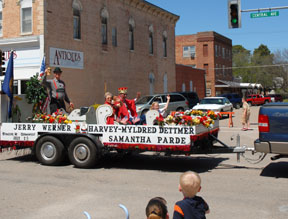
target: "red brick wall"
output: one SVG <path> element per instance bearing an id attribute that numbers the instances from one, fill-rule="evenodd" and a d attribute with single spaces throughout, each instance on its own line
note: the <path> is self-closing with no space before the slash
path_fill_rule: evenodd
<path id="1" fill-rule="evenodd" d="M 222 69 L 224 65 L 226 67 L 232 67 L 232 58 L 222 58 L 222 48 L 225 48 L 225 51 L 232 50 L 232 41 L 225 37 L 212 31 L 209 32 L 200 32 L 196 34 L 176 36 L 176 46 L 175 50 L 176 58 L 176 63 L 186 65 L 196 65 L 196 68 L 205 69 L 209 69 L 206 73 L 206 88 L 211 90 L 212 96 L 215 96 L 216 92 L 215 87 L 215 81 L 219 79 L 226 80 L 232 80 L 232 69 L 225 70 L 224 75 Z M 196 54 L 195 58 L 188 57 L 183 57 L 183 46 L 192 46 L 193 44 L 196 48 Z M 221 49 L 221 56 L 215 57 L 215 47 L 216 43 Z M 204 45 L 207 45 L 208 51 L 208 55 L 204 57 L 203 50 Z M 222 68 L 217 71 L 215 68 Z"/>
<path id="2" fill-rule="evenodd" d="M 184 91 L 190 91 L 190 81 L 194 82 L 193 83 L 193 91 L 196 91 L 200 99 L 201 98 L 205 97 L 205 71 L 201 69 L 196 69 L 188 66 L 176 64 L 176 91 L 181 92 L 182 90 L 182 85 L 184 82 L 186 90 Z"/>

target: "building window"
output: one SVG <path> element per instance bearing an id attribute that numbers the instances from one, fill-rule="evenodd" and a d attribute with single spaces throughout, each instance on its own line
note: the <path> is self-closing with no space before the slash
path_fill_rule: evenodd
<path id="1" fill-rule="evenodd" d="M 212 93 L 210 88 L 206 89 L 206 96 L 211 96 Z"/>
<path id="2" fill-rule="evenodd" d="M 81 22 L 80 15 L 82 10 L 82 6 L 79 0 L 73 0 L 72 6 L 73 10 L 73 38 L 76 39 L 81 39 Z"/>
<path id="3" fill-rule="evenodd" d="M 2 3 L 0 3 L 1 6 L 0 7 L 1 8 L 0 15 L 0 36 L 4 35 L 3 34 L 2 20 Z"/>
<path id="4" fill-rule="evenodd" d="M 215 45 L 215 56 L 218 57 L 218 45 Z"/>
<path id="5" fill-rule="evenodd" d="M 149 34 L 149 54 L 153 54 L 153 34 L 151 31 Z"/>
<path id="6" fill-rule="evenodd" d="M 166 57 L 167 57 L 167 38 L 165 37 L 163 37 L 163 56 Z"/>
<path id="7" fill-rule="evenodd" d="M 149 75 L 149 87 L 150 95 L 153 95 L 154 93 L 154 87 L 155 77 L 153 73 L 151 72 Z"/>
<path id="8" fill-rule="evenodd" d="M 225 60 L 225 48 L 222 48 L 222 56 Z"/>
<path id="9" fill-rule="evenodd" d="M 101 33 L 102 43 L 103 45 L 107 45 L 108 41 L 107 40 L 107 18 L 102 17 L 101 20 Z"/>
<path id="10" fill-rule="evenodd" d="M 184 46 L 183 49 L 183 57 L 191 58 L 195 58 L 196 54 L 195 46 Z"/>
<path id="11" fill-rule="evenodd" d="M 108 19 L 109 15 L 107 9 L 105 8 L 104 7 L 101 11 L 101 39 L 102 45 L 107 45 L 108 43 L 108 35 L 107 37 L 108 33 L 107 34 Z"/>
<path id="12" fill-rule="evenodd" d="M 149 54 L 152 54 L 150 55 L 154 54 L 153 41 L 153 31 L 154 33 L 153 25 L 150 25 L 149 28 Z"/>
<path id="13" fill-rule="evenodd" d="M 193 81 L 190 80 L 190 92 L 194 91 L 193 90 Z"/>
<path id="14" fill-rule="evenodd" d="M 133 18 L 130 18 L 129 21 L 129 48 L 132 52 L 134 49 L 134 33 L 135 23 Z"/>
<path id="15" fill-rule="evenodd" d="M 225 65 L 223 65 L 222 72 L 223 76 L 225 76 Z"/>
<path id="16" fill-rule="evenodd" d="M 208 64 L 204 64 L 204 67 L 206 75 L 208 75 L 209 71 L 209 65 Z"/>
<path id="17" fill-rule="evenodd" d="M 186 90 L 186 88 L 185 83 L 182 83 L 182 92 L 185 92 Z"/>
<path id="18" fill-rule="evenodd" d="M 166 93 L 168 92 L 168 77 L 166 72 L 163 77 L 163 92 Z"/>
<path id="19" fill-rule="evenodd" d="M 163 56 L 166 57 L 167 57 L 167 31 L 164 31 L 163 34 L 163 43 L 162 41 L 163 49 Z"/>
<path id="20" fill-rule="evenodd" d="M 113 28 L 112 29 L 112 44 L 115 48 L 117 45 L 117 28 L 115 27 Z"/>
<path id="21" fill-rule="evenodd" d="M 32 0 L 22 0 L 21 3 L 21 33 L 31 33 L 32 31 Z"/>
<path id="22" fill-rule="evenodd" d="M 209 45 L 205 44 L 203 46 L 203 56 L 206 57 L 208 56 L 208 46 Z"/>
<path id="23" fill-rule="evenodd" d="M 80 11 L 77 9 L 73 9 L 73 35 L 74 39 L 81 39 L 80 23 Z"/>

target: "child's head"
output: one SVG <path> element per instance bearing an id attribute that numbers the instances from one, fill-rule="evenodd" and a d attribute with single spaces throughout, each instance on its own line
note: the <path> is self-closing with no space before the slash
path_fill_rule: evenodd
<path id="1" fill-rule="evenodd" d="M 121 107 L 121 101 L 119 97 L 117 96 L 113 96 L 113 101 L 112 102 L 113 106 L 117 108 L 120 107 Z"/>
<path id="2" fill-rule="evenodd" d="M 150 110 L 159 110 L 159 102 L 156 101 L 151 104 Z"/>
<path id="3" fill-rule="evenodd" d="M 180 178 L 179 191 L 181 191 L 183 193 L 184 197 L 191 198 L 193 197 L 200 191 L 201 187 L 201 179 L 198 173 L 192 171 L 188 171 L 182 174 L 181 174 Z"/>
<path id="4" fill-rule="evenodd" d="M 167 207 L 166 205 L 167 203 L 165 199 L 161 197 L 154 197 L 156 198 L 152 198 L 148 203 L 146 207 L 146 213 L 147 219 L 168 219 L 169 217 Z"/>

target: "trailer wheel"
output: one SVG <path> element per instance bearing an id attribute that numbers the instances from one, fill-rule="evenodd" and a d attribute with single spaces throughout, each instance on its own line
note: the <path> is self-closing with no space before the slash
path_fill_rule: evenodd
<path id="1" fill-rule="evenodd" d="M 40 163 L 46 165 L 59 165 L 64 160 L 65 152 L 63 143 L 58 139 L 52 136 L 44 136 L 37 142 L 36 147 L 36 156 Z"/>
<path id="2" fill-rule="evenodd" d="M 98 162 L 97 151 L 97 147 L 90 139 L 83 137 L 79 137 L 75 139 L 74 139 L 69 146 L 68 151 L 68 155 L 70 160 L 72 164 L 79 168 L 90 168 L 96 165 L 97 160 Z"/>

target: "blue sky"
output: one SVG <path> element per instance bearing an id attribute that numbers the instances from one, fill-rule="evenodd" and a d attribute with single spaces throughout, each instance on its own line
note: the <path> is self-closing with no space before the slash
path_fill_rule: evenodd
<path id="1" fill-rule="evenodd" d="M 181 16 L 176 25 L 176 35 L 181 35 L 192 34 L 204 31 L 214 31 L 232 39 L 232 45 L 242 45 L 247 49 L 252 51 L 261 44 L 267 45 L 269 49 L 273 52 L 277 50 L 288 49 L 288 9 L 284 9 L 278 10 L 280 15 L 276 17 L 254 18 L 250 18 L 250 12 L 242 12 L 242 28 L 236 29 L 229 29 L 228 26 L 227 0 L 146 0 L 149 2 L 177 15 Z M 266 8 L 284 6 L 288 6 L 288 0 L 241 0 L 241 6 L 242 10 L 251 9 Z"/>

